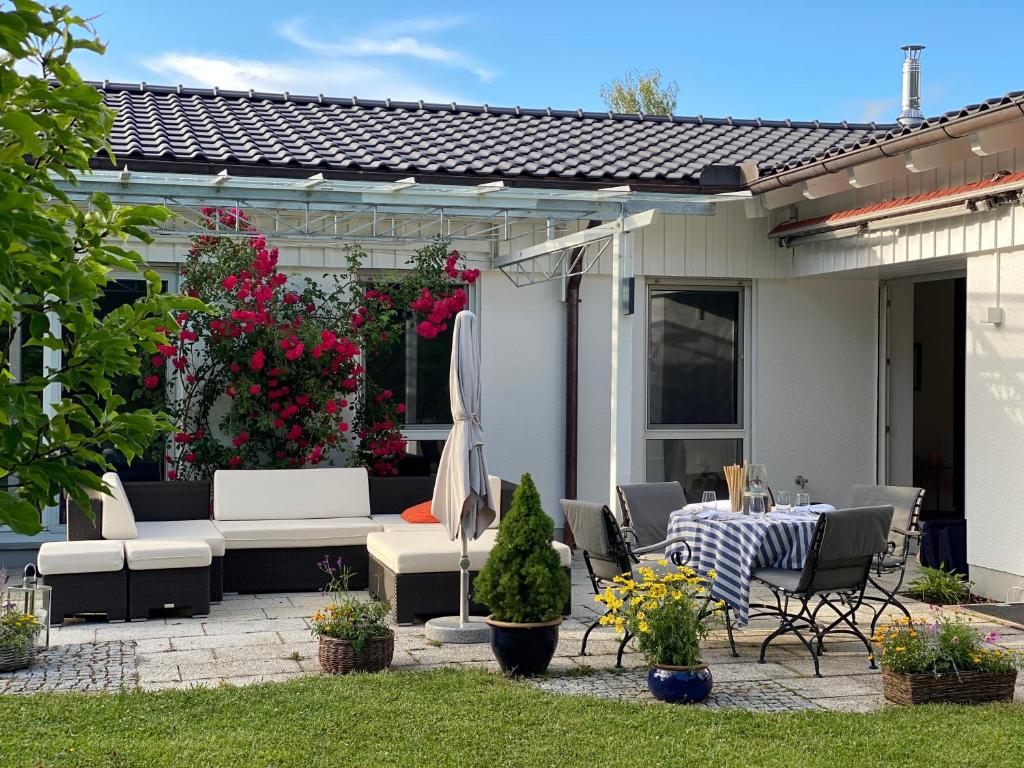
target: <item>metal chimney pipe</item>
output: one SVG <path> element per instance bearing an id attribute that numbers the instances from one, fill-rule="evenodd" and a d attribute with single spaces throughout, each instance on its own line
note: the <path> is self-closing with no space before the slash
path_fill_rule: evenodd
<path id="1" fill-rule="evenodd" d="M 897 120 L 900 125 L 913 128 L 921 124 L 925 120 L 920 108 L 920 99 L 921 95 L 920 86 L 920 52 L 926 47 L 922 45 L 907 45 L 900 48 L 905 54 L 903 65 L 902 88 L 902 110 Z"/>

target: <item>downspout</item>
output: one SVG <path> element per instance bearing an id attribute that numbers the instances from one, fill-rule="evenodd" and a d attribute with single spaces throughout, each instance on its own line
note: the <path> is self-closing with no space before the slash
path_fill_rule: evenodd
<path id="1" fill-rule="evenodd" d="M 582 275 L 582 264 L 585 248 L 579 247 L 572 249 L 569 266 L 570 276 L 567 280 L 565 301 L 566 307 L 565 407 L 564 483 L 564 499 L 576 499 L 578 491 L 578 394 L 579 372 L 579 310 Z M 567 522 L 563 526 L 563 542 L 572 547 L 576 546 L 573 534 Z M 601 222 L 590 220 L 586 228 L 597 227 Z"/>

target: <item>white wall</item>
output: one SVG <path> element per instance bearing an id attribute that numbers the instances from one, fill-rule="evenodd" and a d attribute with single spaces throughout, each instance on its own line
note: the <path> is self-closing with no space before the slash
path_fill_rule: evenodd
<path id="1" fill-rule="evenodd" d="M 889 484 L 913 486 L 913 459 L 915 394 L 913 389 L 914 369 L 913 345 L 914 341 L 914 283 L 907 281 L 891 283 L 888 287 L 888 297 L 890 304 L 888 319 L 888 353 L 890 361 L 888 389 L 890 434 L 889 432 L 887 461 L 888 475 L 884 480 Z"/>
<path id="2" fill-rule="evenodd" d="M 610 345 L 611 313 L 611 277 L 606 275 L 584 276 L 581 286 L 579 361 L 580 365 L 579 392 L 578 471 L 577 494 L 580 499 L 597 502 L 607 501 L 609 483 L 610 445 L 611 350 Z M 634 360 L 646 360 L 642 353 L 634 349 Z"/>
<path id="3" fill-rule="evenodd" d="M 518 289 L 500 272 L 485 272 L 479 280 L 482 347 L 482 424 L 485 432 L 488 467 L 490 471 L 514 482 L 525 472 L 530 472 L 539 491 L 545 511 L 555 519 L 556 527 L 561 527 L 561 511 L 558 503 L 563 493 L 564 439 L 564 304 L 560 299 L 559 286 L 555 281 Z"/>
<path id="4" fill-rule="evenodd" d="M 842 505 L 852 484 L 874 482 L 876 475 L 877 329 L 878 284 L 876 280 L 814 279 L 785 281 L 763 280 L 756 283 L 755 300 L 756 343 L 754 392 L 755 404 L 754 459 L 767 465 L 773 489 L 795 489 L 793 478 L 799 473 L 808 478 L 812 498 Z"/>
<path id="5" fill-rule="evenodd" d="M 966 421 L 966 497 L 968 552 L 971 575 L 980 594 L 1004 600 L 1008 587 L 1024 583 L 1024 512 L 1021 501 L 1021 489 L 1024 485 L 1024 251 L 974 257 L 968 261 L 967 286 Z M 1000 327 L 982 322 L 986 308 L 999 304 L 1005 309 L 1005 323 Z"/>

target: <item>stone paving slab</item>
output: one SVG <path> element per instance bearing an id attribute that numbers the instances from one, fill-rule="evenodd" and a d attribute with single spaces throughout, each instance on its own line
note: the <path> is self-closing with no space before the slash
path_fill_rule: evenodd
<path id="1" fill-rule="evenodd" d="M 134 642 L 130 640 L 119 641 L 55 645 L 40 652 L 32 666 L 24 670 L 0 674 L 0 694 L 23 694 L 58 691 L 112 692 L 136 687 L 138 680 Z"/>

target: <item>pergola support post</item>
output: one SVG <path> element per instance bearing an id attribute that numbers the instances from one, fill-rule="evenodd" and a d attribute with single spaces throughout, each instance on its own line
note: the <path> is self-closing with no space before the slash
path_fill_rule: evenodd
<path id="1" fill-rule="evenodd" d="M 630 482 L 632 478 L 632 423 L 633 337 L 633 316 L 629 305 L 631 281 L 633 277 L 634 233 L 621 229 L 612 236 L 612 297 L 611 358 L 610 439 L 609 508 L 617 510 L 616 485 Z"/>

